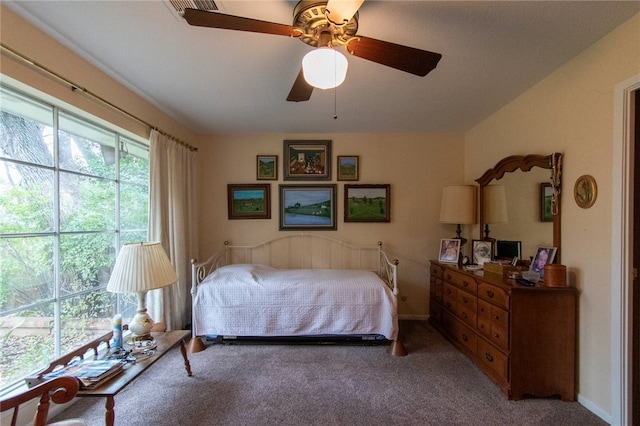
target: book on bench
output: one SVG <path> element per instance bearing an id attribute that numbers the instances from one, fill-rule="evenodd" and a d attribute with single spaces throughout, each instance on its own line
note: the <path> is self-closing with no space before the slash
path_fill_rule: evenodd
<path id="1" fill-rule="evenodd" d="M 101 360 L 79 359 L 72 362 L 63 367 L 42 375 L 41 379 L 45 381 L 62 376 L 71 376 L 75 377 L 80 381 L 81 389 L 94 389 L 121 372 L 123 370 L 125 363 L 119 360 Z"/>

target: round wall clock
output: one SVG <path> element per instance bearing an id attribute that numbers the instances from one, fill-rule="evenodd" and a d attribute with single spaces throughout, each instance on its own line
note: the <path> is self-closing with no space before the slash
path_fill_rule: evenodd
<path id="1" fill-rule="evenodd" d="M 591 207 L 595 203 L 597 196 L 597 185 L 595 180 L 592 176 L 588 175 L 584 175 L 579 177 L 576 181 L 574 188 L 574 197 L 576 202 L 578 206 L 585 209 Z"/>

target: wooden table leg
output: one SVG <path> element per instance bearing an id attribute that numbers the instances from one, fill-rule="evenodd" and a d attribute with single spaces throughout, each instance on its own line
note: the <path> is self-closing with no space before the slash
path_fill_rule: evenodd
<path id="1" fill-rule="evenodd" d="M 185 368 L 189 377 L 193 376 L 192 375 L 190 364 L 189 360 L 188 360 L 186 348 L 182 339 L 180 342 L 180 350 L 182 354 L 184 361 Z"/>
<path id="2" fill-rule="evenodd" d="M 106 411 L 105 414 L 105 426 L 113 426 L 115 417 L 114 408 L 115 403 L 114 402 L 114 397 L 112 396 L 107 396 L 105 406 Z"/>

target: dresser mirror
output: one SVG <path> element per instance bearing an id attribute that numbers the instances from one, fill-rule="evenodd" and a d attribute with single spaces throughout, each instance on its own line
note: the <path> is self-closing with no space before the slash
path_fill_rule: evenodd
<path id="1" fill-rule="evenodd" d="M 502 185 L 506 195 L 507 217 L 504 223 L 488 223 L 489 239 L 522 241 L 522 258 L 526 260 L 535 254 L 536 247 L 552 245 L 557 248 L 555 263 L 560 263 L 561 245 L 561 183 L 560 185 L 562 154 L 554 153 L 547 156 L 540 155 L 510 156 L 503 159 L 476 180 L 480 186 L 479 197 L 479 207 L 480 239 L 486 239 L 487 223 L 485 216 L 485 187 L 489 185 Z M 552 200 L 550 221 L 543 221 L 541 215 L 542 196 L 541 192 L 543 183 L 549 184 L 548 192 Z"/>

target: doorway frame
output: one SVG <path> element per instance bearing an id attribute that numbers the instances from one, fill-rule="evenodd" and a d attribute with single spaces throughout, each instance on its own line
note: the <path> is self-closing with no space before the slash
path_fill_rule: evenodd
<path id="1" fill-rule="evenodd" d="M 633 92 L 640 89 L 640 73 L 614 86 L 613 151 L 612 156 L 613 162 L 612 189 L 611 292 L 612 297 L 611 368 L 611 423 L 621 425 L 631 424 L 632 402 L 631 398 L 632 368 L 632 297 L 633 239 L 632 235 L 633 225 L 633 190 L 634 144 L 632 127 L 634 118 Z"/>

